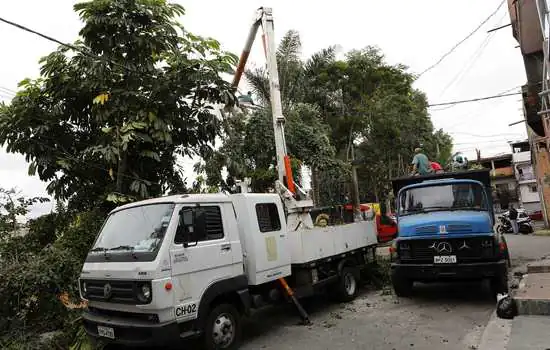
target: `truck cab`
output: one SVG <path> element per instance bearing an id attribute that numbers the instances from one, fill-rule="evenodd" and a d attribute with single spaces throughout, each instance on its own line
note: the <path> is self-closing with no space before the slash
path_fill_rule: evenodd
<path id="1" fill-rule="evenodd" d="M 396 197 L 398 236 L 390 249 L 392 253 L 391 276 L 394 289 L 398 296 L 407 296 L 411 294 L 414 282 L 425 282 L 455 280 L 490 280 L 493 294 L 506 292 L 509 261 L 509 252 L 503 235 L 494 231 L 495 222 L 491 197 L 489 170 L 469 171 L 394 179 L 392 183 Z"/>

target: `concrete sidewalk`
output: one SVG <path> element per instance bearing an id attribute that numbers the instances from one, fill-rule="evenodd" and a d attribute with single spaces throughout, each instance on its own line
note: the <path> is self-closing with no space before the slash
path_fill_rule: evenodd
<path id="1" fill-rule="evenodd" d="M 519 288 L 515 294 L 514 297 L 518 307 L 518 314 L 526 316 L 529 315 L 550 316 L 550 259 L 545 259 L 528 264 L 527 269 L 527 274 L 524 275 L 520 283 Z"/>
<path id="2" fill-rule="evenodd" d="M 546 316 L 518 316 L 513 319 L 511 328 L 510 339 L 507 346 L 501 349 L 512 350 L 550 350 L 550 317 Z"/>
<path id="3" fill-rule="evenodd" d="M 512 295 L 518 307 L 518 315 L 512 320 L 499 319 L 493 314 L 482 335 L 478 350 L 550 350 L 550 259 L 541 259 L 527 265 L 526 273 L 522 277 L 519 287 Z"/>

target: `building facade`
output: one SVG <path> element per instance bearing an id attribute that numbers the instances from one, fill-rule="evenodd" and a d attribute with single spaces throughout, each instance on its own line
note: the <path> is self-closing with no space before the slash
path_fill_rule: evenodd
<path id="1" fill-rule="evenodd" d="M 495 212 L 498 213 L 508 210 L 509 206 L 513 205 L 517 208 L 520 204 L 519 191 L 518 184 L 512 164 L 513 154 L 503 154 L 499 155 L 480 159 L 476 162 L 484 168 L 491 169 L 491 185 L 493 189 L 493 203 Z"/>
<path id="2" fill-rule="evenodd" d="M 529 140 L 514 142 L 510 143 L 512 150 L 512 165 L 514 169 L 516 179 L 518 183 L 519 197 L 521 206 L 529 213 L 540 212 L 542 208 L 538 189 L 536 175 L 533 167 Z"/>

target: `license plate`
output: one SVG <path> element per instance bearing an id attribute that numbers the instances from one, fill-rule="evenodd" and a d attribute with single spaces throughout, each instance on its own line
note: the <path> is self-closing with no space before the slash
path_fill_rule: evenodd
<path id="1" fill-rule="evenodd" d="M 437 264 L 445 264 L 456 263 L 457 261 L 456 255 L 450 255 L 446 256 L 434 256 L 434 263 Z"/>
<path id="2" fill-rule="evenodd" d="M 114 329 L 110 327 L 98 326 L 97 327 L 98 331 L 98 335 L 102 337 L 113 339 L 115 338 L 114 333 Z"/>

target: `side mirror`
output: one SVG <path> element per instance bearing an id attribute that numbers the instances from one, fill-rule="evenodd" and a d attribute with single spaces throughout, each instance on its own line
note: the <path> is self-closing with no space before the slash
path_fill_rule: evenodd
<path id="1" fill-rule="evenodd" d="M 206 226 L 205 213 L 197 207 L 183 207 L 179 213 L 179 223 L 175 241 L 176 244 L 183 244 L 184 248 L 195 246 L 197 245 L 200 238 L 205 236 Z"/>
<path id="2" fill-rule="evenodd" d="M 179 223 L 178 228 L 176 233 L 175 244 L 182 244 L 183 242 L 184 247 L 188 247 L 191 240 L 194 235 L 194 231 L 195 211 L 190 207 L 185 207 L 180 210 L 179 215 Z"/>

